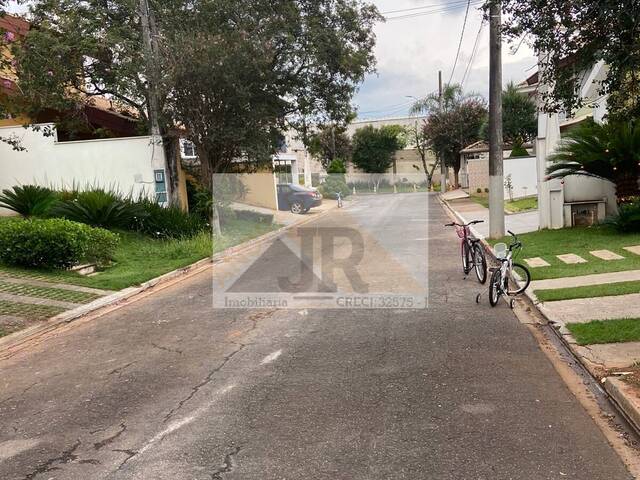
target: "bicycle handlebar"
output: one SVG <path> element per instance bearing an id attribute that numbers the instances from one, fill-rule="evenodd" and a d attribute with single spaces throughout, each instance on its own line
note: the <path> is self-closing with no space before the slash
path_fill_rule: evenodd
<path id="1" fill-rule="evenodd" d="M 465 224 L 461 224 L 454 222 L 448 223 L 450 224 L 446 224 L 443 226 L 453 226 L 466 227 L 472 225 L 478 224 L 480 223 L 484 223 L 484 220 L 475 220 Z"/>

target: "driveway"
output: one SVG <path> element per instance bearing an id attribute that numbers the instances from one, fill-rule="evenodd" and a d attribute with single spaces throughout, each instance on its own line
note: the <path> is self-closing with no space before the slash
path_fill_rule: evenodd
<path id="1" fill-rule="evenodd" d="M 411 479 L 632 479 L 602 434 L 563 383 L 526 328 L 504 307 L 494 309 L 473 303 L 479 284 L 461 278 L 456 233 L 441 226 L 449 220 L 437 202 L 427 203 L 427 194 L 373 196 L 334 217 L 338 221 L 371 220 L 361 227 L 383 253 L 359 268 L 371 288 L 384 287 L 397 292 L 422 285 L 423 265 L 428 265 L 428 309 L 212 309 L 212 272 L 203 273 L 89 322 L 72 325 L 0 363 L 0 478 L 45 480 L 130 479 L 150 480 Z M 230 262 L 261 258 L 262 249 Z M 272 275 L 268 262 L 261 267 L 265 279 Z M 424 206 L 425 218 L 409 215 Z M 336 276 L 336 284 L 347 289 L 349 284 Z"/>

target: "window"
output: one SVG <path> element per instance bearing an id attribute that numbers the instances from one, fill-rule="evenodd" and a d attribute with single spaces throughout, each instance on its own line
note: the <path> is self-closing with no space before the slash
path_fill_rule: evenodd
<path id="1" fill-rule="evenodd" d="M 182 140 L 182 144 L 183 156 L 186 157 L 194 157 L 196 156 L 195 145 L 191 142 L 187 140 Z"/>

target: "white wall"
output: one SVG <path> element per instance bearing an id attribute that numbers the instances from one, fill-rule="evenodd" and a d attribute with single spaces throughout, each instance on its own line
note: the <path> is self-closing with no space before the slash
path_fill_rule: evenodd
<path id="1" fill-rule="evenodd" d="M 14 135 L 21 139 L 21 144 L 28 150 L 20 152 L 15 151 L 4 142 L 0 142 L 0 189 L 22 184 L 37 184 L 56 188 L 71 187 L 74 183 L 82 188 L 87 185 L 116 189 L 125 194 L 132 192 L 135 196 L 143 192 L 151 195 L 155 192 L 154 170 L 164 170 L 164 153 L 160 145 L 153 145 L 149 136 L 67 142 L 57 142 L 55 136 L 45 137 L 42 133 L 20 127 L 0 127 L 0 136 L 5 137 Z M 153 165 L 152 159 L 155 148 L 156 162 L 160 165 Z M 0 214 L 8 214 L 6 210 L 0 209 Z"/>
<path id="2" fill-rule="evenodd" d="M 518 157 L 516 158 L 505 158 L 503 164 L 504 178 L 506 179 L 507 175 L 511 174 L 513 187 L 513 198 L 519 198 L 529 196 L 537 195 L 537 184 L 536 161 L 536 157 Z M 510 195 L 505 187 L 505 198 L 508 199 Z"/>

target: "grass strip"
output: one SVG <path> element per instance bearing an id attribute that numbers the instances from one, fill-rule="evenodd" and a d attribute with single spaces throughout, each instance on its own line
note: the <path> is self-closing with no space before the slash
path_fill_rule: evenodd
<path id="1" fill-rule="evenodd" d="M 568 323 L 566 326 L 574 337 L 579 345 L 584 345 L 640 341 L 640 318 L 622 318 L 624 319 L 600 320 L 593 321 L 586 323 Z"/>
<path id="2" fill-rule="evenodd" d="M 88 303 L 100 297 L 100 295 L 90 293 L 64 289 L 37 286 L 28 284 L 21 284 L 10 282 L 4 282 L 0 280 L 0 291 L 14 295 L 41 298 L 80 304 L 84 303 Z"/>
<path id="3" fill-rule="evenodd" d="M 45 319 L 56 315 L 65 311 L 64 308 L 52 306 L 15 302 L 0 300 L 0 315 L 10 315 L 33 319 Z"/>
<path id="4" fill-rule="evenodd" d="M 554 289 L 535 290 L 534 293 L 540 301 L 545 302 L 586 298 L 613 296 L 640 293 L 640 281 L 629 281 L 625 282 L 620 282 L 604 284 Z"/>

